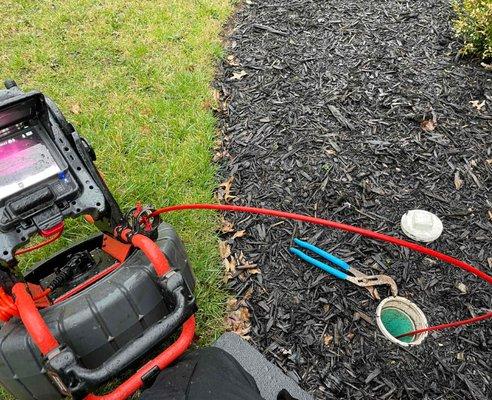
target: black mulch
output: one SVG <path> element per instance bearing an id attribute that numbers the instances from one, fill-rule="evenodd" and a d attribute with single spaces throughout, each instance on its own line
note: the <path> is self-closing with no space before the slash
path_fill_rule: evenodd
<path id="1" fill-rule="evenodd" d="M 230 57 L 223 63 L 216 85 L 228 107 L 219 115 L 223 138 L 221 178 L 234 176 L 233 203 L 268 207 L 325 217 L 402 237 L 398 221 L 407 209 L 422 208 L 437 213 L 445 223 L 444 235 L 430 246 L 456 256 L 492 273 L 492 166 L 492 76 L 475 61 L 458 59 L 455 55 L 459 47 L 450 28 L 451 9 L 448 0 L 379 1 L 359 0 L 246 0 L 233 21 L 228 43 Z M 234 253 L 243 252 L 247 260 L 258 264 L 262 272 L 243 282 L 239 277 L 229 283 L 239 298 L 250 288 L 255 289 L 250 300 L 253 344 L 319 398 L 382 399 L 492 399 L 492 322 L 433 334 L 418 348 L 403 349 L 382 338 L 374 323 L 376 303 L 364 292 L 297 261 L 288 251 L 293 236 L 307 239 L 351 262 L 367 273 L 383 271 L 396 279 L 402 295 L 419 304 L 432 324 L 473 316 L 492 308 L 490 287 L 460 270 L 403 250 L 345 233 L 261 217 L 226 214 L 238 229 L 247 229 L 247 236 L 230 241 Z M 476 100 L 486 102 L 479 112 L 470 101 Z M 467 287 L 466 295 L 456 287 L 461 283 Z"/>

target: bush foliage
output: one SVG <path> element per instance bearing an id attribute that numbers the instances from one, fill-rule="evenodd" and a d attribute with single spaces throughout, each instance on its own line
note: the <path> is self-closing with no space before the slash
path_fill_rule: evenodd
<path id="1" fill-rule="evenodd" d="M 464 46 L 462 50 L 463 54 L 476 54 L 481 56 L 485 59 L 492 59 L 492 0 L 454 0 L 453 7 L 457 17 L 454 22 L 454 26 L 456 33 L 464 39 Z"/>

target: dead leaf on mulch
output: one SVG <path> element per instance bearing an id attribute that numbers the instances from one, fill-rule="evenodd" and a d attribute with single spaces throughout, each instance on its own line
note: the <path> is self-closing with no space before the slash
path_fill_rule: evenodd
<path id="1" fill-rule="evenodd" d="M 229 244 L 225 241 L 219 240 L 219 252 L 222 259 L 229 257 L 231 254 L 231 249 Z"/>
<path id="2" fill-rule="evenodd" d="M 490 220 L 492 221 L 492 209 L 488 210 L 488 215 Z"/>
<path id="3" fill-rule="evenodd" d="M 492 64 L 488 64 L 484 62 L 483 63 L 482 61 L 481 66 L 486 70 L 492 71 Z"/>
<path id="4" fill-rule="evenodd" d="M 213 159 L 214 162 L 217 162 L 225 158 L 230 158 L 230 153 L 226 150 L 220 150 L 222 151 L 218 151 L 214 154 Z"/>
<path id="5" fill-rule="evenodd" d="M 252 275 L 260 274 L 261 272 L 257 265 L 258 264 L 252 263 L 246 259 L 242 251 L 238 254 L 240 255 L 236 257 L 237 263 L 237 269 L 238 271 L 242 271 L 239 277 L 241 281 L 245 281 Z"/>
<path id="6" fill-rule="evenodd" d="M 468 289 L 466 285 L 464 283 L 460 282 L 456 285 L 456 287 L 462 294 L 466 294 L 468 293 Z"/>
<path id="7" fill-rule="evenodd" d="M 485 107 L 485 100 L 481 101 L 481 102 L 478 100 L 474 100 L 469 102 L 472 106 L 474 108 L 480 111 Z"/>
<path id="8" fill-rule="evenodd" d="M 240 230 L 238 231 L 237 231 L 233 234 L 232 239 L 233 240 L 237 238 L 241 238 L 241 237 L 245 236 L 246 232 L 245 230 Z"/>
<path id="9" fill-rule="evenodd" d="M 434 130 L 436 127 L 436 123 L 432 120 L 423 120 L 420 124 L 421 128 L 425 131 L 429 132 Z"/>
<path id="10" fill-rule="evenodd" d="M 231 255 L 230 252 L 230 247 L 219 243 L 220 249 L 221 254 L 227 254 L 227 256 L 223 257 L 224 273 L 224 280 L 225 284 L 234 278 L 238 278 L 241 282 L 245 282 L 253 275 L 261 274 L 261 271 L 257 264 L 247 261 L 242 251 L 239 255 L 235 254 Z"/>
<path id="11" fill-rule="evenodd" d="M 216 102 L 219 102 L 221 98 L 221 94 L 219 90 L 215 89 L 213 91 L 213 97 Z"/>
<path id="12" fill-rule="evenodd" d="M 233 175 L 225 181 L 219 185 L 217 192 L 217 198 L 220 202 L 224 202 L 227 203 L 234 199 L 236 197 L 232 195 L 231 194 L 232 184 L 234 180 L 234 179 Z"/>
<path id="13" fill-rule="evenodd" d="M 459 190 L 463 187 L 464 182 L 461 178 L 459 172 L 460 171 L 456 171 L 454 177 L 454 184 L 456 189 Z"/>
<path id="14" fill-rule="evenodd" d="M 242 70 L 238 72 L 234 72 L 230 80 L 240 80 L 245 76 L 247 75 L 247 72 L 243 70 Z"/>
<path id="15" fill-rule="evenodd" d="M 328 347 L 332 343 L 333 339 L 333 336 L 328 334 L 329 335 L 324 335 L 323 340 L 324 345 Z"/>
<path id="16" fill-rule="evenodd" d="M 227 303 L 227 311 L 226 322 L 227 330 L 236 333 L 244 339 L 249 340 L 250 338 L 249 334 L 251 330 L 250 313 L 249 309 L 248 309 L 244 300 L 239 300 L 234 298 L 230 298 Z"/>
<path id="17" fill-rule="evenodd" d="M 231 66 L 239 66 L 240 64 L 238 59 L 233 55 L 228 55 L 226 59 L 227 64 Z"/>
<path id="18" fill-rule="evenodd" d="M 234 224 L 231 222 L 226 220 L 222 217 L 221 216 L 220 232 L 223 233 L 230 233 L 234 232 Z"/>
<path id="19" fill-rule="evenodd" d="M 234 257 L 231 257 L 223 259 L 224 271 L 224 276 L 223 280 L 225 284 L 226 283 L 232 279 L 236 273 L 236 261 Z"/>
<path id="20" fill-rule="evenodd" d="M 220 91 L 216 89 L 213 90 L 214 105 L 213 110 L 219 112 L 223 112 L 227 110 L 227 103 L 223 98 Z"/>
<path id="21" fill-rule="evenodd" d="M 232 176 L 230 176 L 226 181 L 222 182 L 219 186 L 224 188 L 224 191 L 227 193 L 225 194 L 230 194 L 231 189 L 232 185 L 232 182 L 234 182 L 234 177 Z"/>

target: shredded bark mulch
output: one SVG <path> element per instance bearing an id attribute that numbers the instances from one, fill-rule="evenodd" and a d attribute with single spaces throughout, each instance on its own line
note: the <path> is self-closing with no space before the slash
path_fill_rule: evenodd
<path id="1" fill-rule="evenodd" d="M 436 213 L 444 222 L 444 234 L 429 246 L 462 259 L 492 273 L 492 75 L 473 60 L 460 60 L 450 25 L 451 16 L 449 1 L 299 0 L 247 0 L 235 16 L 228 39 L 228 53 L 215 84 L 223 104 L 218 113 L 224 142 L 216 157 L 221 161 L 221 177 L 229 182 L 227 200 L 234 204 L 274 208 L 329 218 L 401 237 L 400 219 L 406 210 L 421 208 Z M 408 251 L 346 233 L 258 216 L 225 214 L 236 230 L 246 230 L 246 235 L 224 235 L 233 252 L 262 273 L 249 274 L 229 272 L 229 288 L 249 307 L 252 343 L 318 398 L 383 399 L 492 399 L 492 326 L 490 322 L 430 334 L 421 346 L 407 349 L 391 344 L 377 329 L 374 316 L 377 304 L 366 291 L 332 277 L 297 260 L 288 251 L 294 237 L 306 239 L 348 261 L 366 273 L 386 273 L 397 281 L 401 294 L 421 306 L 431 324 L 468 318 L 492 309 L 491 287 L 461 270 Z"/>

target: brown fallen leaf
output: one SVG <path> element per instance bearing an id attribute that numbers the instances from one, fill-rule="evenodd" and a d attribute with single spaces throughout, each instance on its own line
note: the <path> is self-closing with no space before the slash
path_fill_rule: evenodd
<path id="1" fill-rule="evenodd" d="M 227 304 L 227 308 L 226 325 L 229 331 L 231 331 L 239 335 L 248 341 L 250 339 L 249 334 L 251 329 L 250 314 L 249 309 L 245 306 L 245 302 L 233 298 L 228 300 Z"/>
<path id="2" fill-rule="evenodd" d="M 232 195 L 231 194 L 232 185 L 235 177 L 231 176 L 225 181 L 220 184 L 217 192 L 217 196 L 219 200 L 220 201 L 229 202 L 236 197 Z"/>
<path id="3" fill-rule="evenodd" d="M 355 337 L 355 333 L 351 332 L 350 332 L 346 334 L 346 338 L 349 342 L 350 341 Z"/>
<path id="4" fill-rule="evenodd" d="M 213 97 L 216 102 L 219 102 L 221 98 L 221 94 L 219 90 L 215 89 L 213 91 Z"/>
<path id="5" fill-rule="evenodd" d="M 240 80 L 245 76 L 247 75 L 247 72 L 243 70 L 242 70 L 238 72 L 234 72 L 230 80 Z"/>
<path id="6" fill-rule="evenodd" d="M 252 287 L 248 288 L 243 296 L 243 300 L 250 300 L 252 297 L 254 289 L 255 288 Z"/>
<path id="7" fill-rule="evenodd" d="M 248 269 L 248 274 L 250 275 L 254 275 L 261 274 L 261 270 L 258 268 L 251 268 L 253 269 Z"/>
<path id="8" fill-rule="evenodd" d="M 454 177 L 454 184 L 456 189 L 459 190 L 463 187 L 464 182 L 461 178 L 459 172 L 460 171 L 456 171 Z"/>
<path id="9" fill-rule="evenodd" d="M 236 57 L 233 55 L 229 55 L 226 57 L 226 61 L 228 65 L 233 66 L 239 66 L 240 64 Z"/>
<path id="10" fill-rule="evenodd" d="M 223 112 L 227 110 L 227 103 L 222 97 L 221 92 L 215 89 L 214 91 L 213 89 L 213 102 L 212 109 L 215 111 L 219 112 Z"/>
<path id="11" fill-rule="evenodd" d="M 219 252 L 222 259 L 224 259 L 230 256 L 231 254 L 231 249 L 229 243 L 228 245 L 226 241 L 223 241 L 219 240 Z"/>
<path id="12" fill-rule="evenodd" d="M 258 268 L 257 264 L 247 261 L 242 251 L 240 254 L 235 256 L 236 264 L 236 270 L 239 274 L 239 279 L 243 282 L 247 281 L 250 277 L 250 276 L 254 275 L 261 274 L 260 268 Z M 238 276 L 238 274 L 235 275 Z"/>
<path id="13" fill-rule="evenodd" d="M 73 114 L 77 115 L 80 114 L 81 110 L 80 104 L 76 103 L 75 103 L 71 105 L 70 110 Z"/>
<path id="14" fill-rule="evenodd" d="M 214 154 L 213 159 L 214 162 L 220 161 L 220 160 L 225 158 L 229 158 L 230 156 L 229 152 L 226 150 L 220 150 L 222 151 L 218 151 Z"/>
<path id="15" fill-rule="evenodd" d="M 488 64 L 484 62 L 482 62 L 481 65 L 484 69 L 491 71 L 492 71 L 492 64 Z"/>
<path id="16" fill-rule="evenodd" d="M 236 232 L 235 232 L 233 236 L 232 237 L 233 240 L 237 238 L 241 238 L 241 237 L 245 236 L 246 232 L 245 230 L 241 230 Z"/>
<path id="17" fill-rule="evenodd" d="M 492 209 L 488 210 L 488 215 L 490 220 L 492 221 Z"/>
<path id="18" fill-rule="evenodd" d="M 235 274 L 236 272 L 236 260 L 232 257 L 223 260 L 224 270 L 224 276 L 223 280 L 225 284 L 226 283 L 230 281 Z"/>
<path id="19" fill-rule="evenodd" d="M 328 347 L 332 343 L 333 339 L 333 336 L 328 334 L 326 335 L 324 335 L 323 340 L 324 345 Z"/>
<path id="20" fill-rule="evenodd" d="M 226 181 L 222 182 L 219 186 L 224 188 L 225 191 L 230 192 L 234 179 L 233 175 L 232 177 L 231 175 Z"/>
<path id="21" fill-rule="evenodd" d="M 225 220 L 222 216 L 221 218 L 221 223 L 220 232 L 223 233 L 229 233 L 234 232 L 234 225 L 232 222 Z"/>
<path id="22" fill-rule="evenodd" d="M 486 103 L 485 100 L 484 100 L 480 102 L 480 100 L 473 100 L 469 102 L 472 106 L 474 108 L 480 111 L 484 108 Z"/>
<path id="23" fill-rule="evenodd" d="M 425 131 L 429 132 L 434 130 L 436 127 L 436 123 L 432 120 L 423 120 L 420 124 L 421 128 Z"/>
<path id="24" fill-rule="evenodd" d="M 468 293 L 468 289 L 466 285 L 464 283 L 460 282 L 456 285 L 456 287 L 462 294 L 466 294 Z"/>

